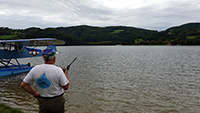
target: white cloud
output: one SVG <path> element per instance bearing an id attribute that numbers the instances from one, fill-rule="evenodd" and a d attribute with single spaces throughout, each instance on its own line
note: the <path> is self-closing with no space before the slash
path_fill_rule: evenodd
<path id="1" fill-rule="evenodd" d="M 69 26 L 82 25 L 105 26 L 116 26 L 120 25 L 136 27 L 149 29 L 160 30 L 166 29 L 166 28 L 182 24 L 189 22 L 199 22 L 200 14 L 199 16 L 200 6 L 200 2 L 197 0 L 159 0 L 161 1 L 155 0 L 29 0 L 29 3 L 25 0 L 0 0 L 0 26 L 7 26 L 13 28 L 17 28 L 38 27 L 45 28 L 50 26 L 55 27 L 63 26 L 65 27 Z"/>

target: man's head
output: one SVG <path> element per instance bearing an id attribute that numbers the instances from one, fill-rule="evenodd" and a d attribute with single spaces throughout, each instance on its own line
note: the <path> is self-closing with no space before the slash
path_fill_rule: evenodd
<path id="1" fill-rule="evenodd" d="M 42 56 L 43 56 L 44 61 L 51 61 L 55 59 L 55 57 L 56 51 L 53 49 L 48 49 L 50 48 L 43 50 Z"/>

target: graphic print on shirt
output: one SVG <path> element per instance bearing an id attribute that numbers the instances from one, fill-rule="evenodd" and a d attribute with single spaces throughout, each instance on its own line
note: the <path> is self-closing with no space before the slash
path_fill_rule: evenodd
<path id="1" fill-rule="evenodd" d="M 44 89 L 48 88 L 51 84 L 50 80 L 46 77 L 45 73 L 43 73 L 43 75 L 36 80 L 37 85 L 41 88 Z"/>

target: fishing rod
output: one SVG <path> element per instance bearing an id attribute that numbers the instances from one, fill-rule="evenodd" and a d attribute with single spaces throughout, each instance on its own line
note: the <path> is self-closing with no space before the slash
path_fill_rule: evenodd
<path id="1" fill-rule="evenodd" d="M 75 59 L 67 66 L 67 70 L 71 69 L 70 68 L 70 67 L 77 58 L 76 56 Z M 65 74 L 66 69 L 64 67 L 63 71 Z"/>

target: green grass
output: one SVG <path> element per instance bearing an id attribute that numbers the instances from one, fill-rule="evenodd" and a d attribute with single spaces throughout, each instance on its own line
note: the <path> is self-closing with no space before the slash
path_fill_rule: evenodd
<path id="1" fill-rule="evenodd" d="M 0 104 L 0 113 L 25 113 L 20 110 L 15 108 L 12 108 L 3 104 Z"/>
<path id="2" fill-rule="evenodd" d="M 113 30 L 115 31 L 111 32 L 112 34 L 119 33 L 125 30 Z"/>
<path id="3" fill-rule="evenodd" d="M 16 37 L 18 35 L 2 35 L 4 36 L 0 36 L 0 39 L 11 39 L 12 37 Z"/>
<path id="4" fill-rule="evenodd" d="M 187 39 L 196 39 L 194 38 L 198 36 L 186 36 Z"/>

